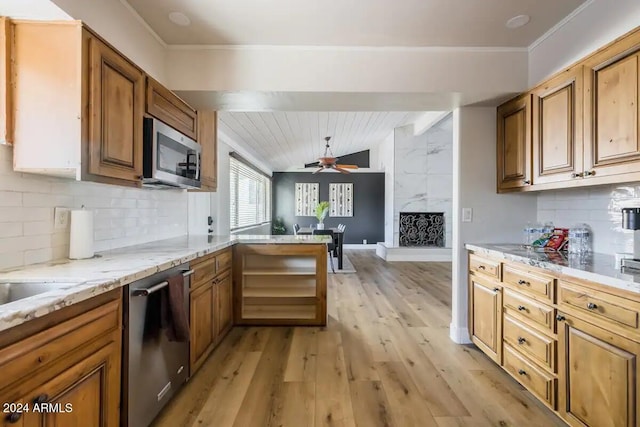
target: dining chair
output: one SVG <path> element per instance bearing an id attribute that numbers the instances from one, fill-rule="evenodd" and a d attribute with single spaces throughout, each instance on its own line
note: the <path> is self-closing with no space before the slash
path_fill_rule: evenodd
<path id="1" fill-rule="evenodd" d="M 297 235 L 299 230 L 300 230 L 300 225 L 296 223 L 297 224 L 293 224 L 293 227 L 294 235 Z"/>
<path id="2" fill-rule="evenodd" d="M 312 232 L 313 235 L 326 235 L 331 236 L 331 242 L 327 243 L 327 249 L 329 257 L 331 268 L 333 273 L 335 273 L 335 270 L 333 260 L 333 251 L 334 253 L 336 247 L 335 243 L 334 234 L 332 230 L 320 230 L 314 229 Z"/>
<path id="3" fill-rule="evenodd" d="M 343 224 L 339 224 L 338 226 L 338 230 L 342 232 L 344 232 L 346 228 L 347 227 Z"/>

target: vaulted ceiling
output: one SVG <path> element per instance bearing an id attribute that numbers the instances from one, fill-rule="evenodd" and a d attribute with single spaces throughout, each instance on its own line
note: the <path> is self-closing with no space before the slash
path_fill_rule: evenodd
<path id="1" fill-rule="evenodd" d="M 375 147 L 381 142 L 397 127 L 414 122 L 423 113 L 415 112 L 253 112 L 248 113 L 236 112 L 219 112 L 219 132 L 236 141 L 240 141 L 256 155 L 276 171 L 281 171 L 301 167 L 319 158 L 324 152 L 324 136 L 331 136 L 331 148 L 335 157 Z"/>
<path id="2" fill-rule="evenodd" d="M 493 46 L 526 47 L 579 6 L 585 0 L 369 0 L 265 0 L 126 0 L 159 35 L 167 44 L 252 45 L 376 46 Z M 530 24 L 515 31 L 505 28 L 505 21 L 519 14 L 531 15 Z M 191 26 L 178 26 L 168 19 L 170 12 L 181 12 L 191 20 Z"/>

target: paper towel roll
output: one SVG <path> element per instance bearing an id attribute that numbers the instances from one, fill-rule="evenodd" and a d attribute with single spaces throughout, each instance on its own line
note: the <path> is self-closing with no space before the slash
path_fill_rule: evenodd
<path id="1" fill-rule="evenodd" d="M 93 243 L 94 241 L 93 212 L 85 209 L 79 210 L 71 210 L 70 242 L 69 259 L 83 259 L 93 257 L 94 253 Z"/>

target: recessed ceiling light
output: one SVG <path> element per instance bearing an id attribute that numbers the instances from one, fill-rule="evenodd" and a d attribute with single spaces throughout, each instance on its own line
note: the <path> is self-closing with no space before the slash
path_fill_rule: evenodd
<path id="1" fill-rule="evenodd" d="M 520 15 L 513 17 L 506 22 L 506 27 L 510 29 L 516 29 L 522 27 L 530 22 L 531 19 L 529 15 L 526 15 L 522 14 L 524 15 Z"/>
<path id="2" fill-rule="evenodd" d="M 181 26 L 188 26 L 191 24 L 191 20 L 184 13 L 178 12 L 173 12 L 169 13 L 169 20 L 175 24 Z"/>

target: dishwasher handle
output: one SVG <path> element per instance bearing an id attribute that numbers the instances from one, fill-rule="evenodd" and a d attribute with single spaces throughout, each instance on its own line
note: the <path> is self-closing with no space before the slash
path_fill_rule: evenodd
<path id="1" fill-rule="evenodd" d="M 163 281 L 153 286 L 146 288 L 135 289 L 131 292 L 133 296 L 148 296 L 160 290 L 169 285 L 169 281 Z M 182 272 L 183 276 L 186 277 L 192 275 L 195 271 L 192 269 Z"/>

